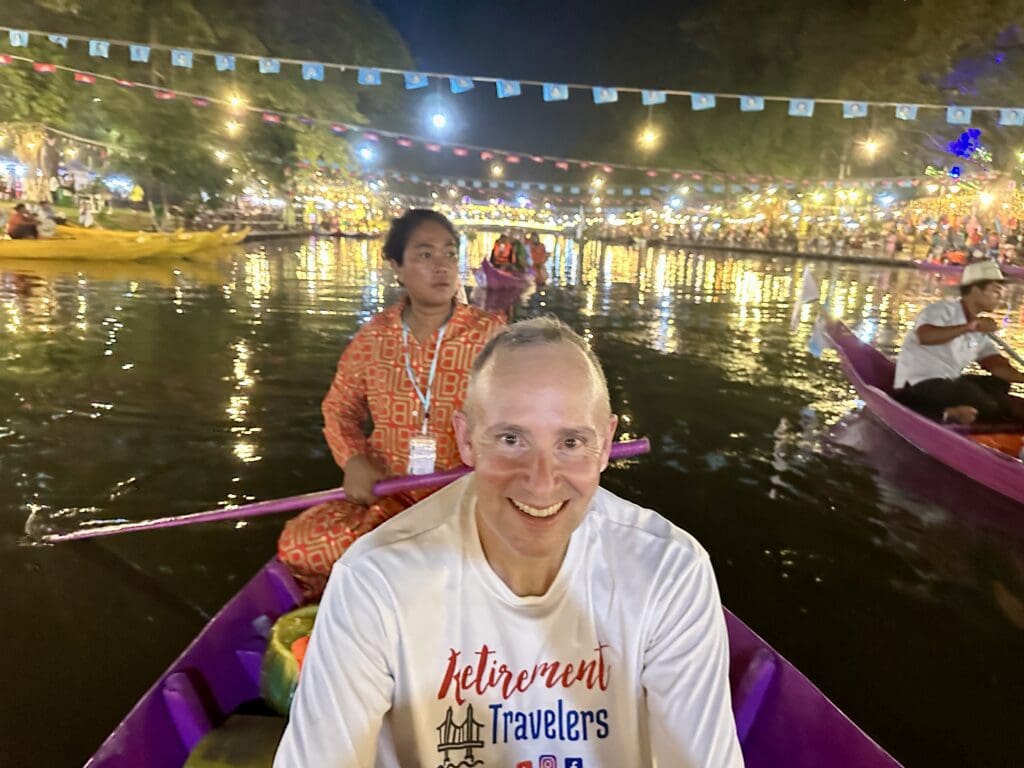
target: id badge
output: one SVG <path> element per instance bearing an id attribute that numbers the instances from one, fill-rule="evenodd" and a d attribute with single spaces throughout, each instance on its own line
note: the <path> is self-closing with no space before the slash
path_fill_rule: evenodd
<path id="1" fill-rule="evenodd" d="M 435 469 L 437 450 L 437 443 L 435 438 L 427 435 L 417 435 L 410 438 L 409 475 L 424 475 L 433 473 Z"/>

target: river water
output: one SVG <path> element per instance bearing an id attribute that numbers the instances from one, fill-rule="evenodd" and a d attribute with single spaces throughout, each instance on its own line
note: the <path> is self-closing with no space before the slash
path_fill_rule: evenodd
<path id="1" fill-rule="evenodd" d="M 553 283 L 511 309 L 515 318 L 553 312 L 589 337 L 604 363 L 623 432 L 651 438 L 651 455 L 605 475 L 606 486 L 662 513 L 697 536 L 712 555 L 725 603 L 807 675 L 873 737 L 909 766 L 1009 765 L 1017 761 L 1024 680 L 1024 511 L 914 451 L 863 413 L 832 352 L 819 360 L 807 353 L 810 307 L 794 332 L 789 326 L 803 261 L 575 243 L 549 237 Z M 376 242 L 300 241 L 252 245 L 192 262 L 115 264 L 0 262 L 0 613 L 3 629 L 3 765 L 80 765 L 201 626 L 273 553 L 281 518 L 192 527 L 48 547 L 26 545 L 25 522 L 30 512 L 68 524 L 83 520 L 133 520 L 183 513 L 333 487 L 340 478 L 321 437 L 319 405 L 343 346 L 359 326 L 397 294 Z M 921 306 L 956 289 L 954 278 L 889 267 L 810 262 L 832 308 L 866 339 L 890 353 Z M 1023 348 L 1021 288 L 1010 287 L 1008 338 Z M 462 266 L 477 262 L 487 235 L 465 244 Z"/>

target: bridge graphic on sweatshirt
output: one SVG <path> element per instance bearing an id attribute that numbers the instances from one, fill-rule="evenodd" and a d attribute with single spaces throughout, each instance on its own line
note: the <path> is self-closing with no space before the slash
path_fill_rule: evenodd
<path id="1" fill-rule="evenodd" d="M 474 759 L 473 750 L 485 746 L 480 734 L 485 725 L 474 719 L 472 705 L 468 704 L 465 719 L 460 723 L 455 723 L 452 706 L 449 706 L 444 720 L 437 728 L 439 741 L 437 750 L 443 754 L 443 764 L 437 768 L 449 768 L 453 766 L 464 766 L 483 765 L 482 761 Z M 462 753 L 462 760 L 458 763 L 453 763 L 450 756 L 451 752 Z"/>

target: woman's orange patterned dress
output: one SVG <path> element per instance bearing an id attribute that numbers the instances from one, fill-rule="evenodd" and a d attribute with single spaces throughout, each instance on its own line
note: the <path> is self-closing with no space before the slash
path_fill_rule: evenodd
<path id="1" fill-rule="evenodd" d="M 400 302 L 382 311 L 356 334 L 340 358 L 335 378 L 322 404 L 327 442 L 339 467 L 343 467 L 354 455 L 367 455 L 396 475 L 408 474 L 409 437 L 419 433 L 422 425 L 421 405 L 408 378 L 404 364 L 401 314 L 406 302 Z M 287 523 L 279 541 L 279 559 L 288 565 L 310 600 L 321 594 L 333 564 L 356 538 L 428 495 L 429 490 L 383 498 L 368 507 L 345 501 L 325 503 L 309 509 Z M 437 441 L 437 470 L 449 469 L 460 464 L 451 416 L 463 405 L 473 359 L 503 323 L 503 319 L 466 304 L 456 304 L 442 340 L 432 394 L 429 432 Z M 409 334 L 409 357 L 421 390 L 425 388 L 437 340 L 436 333 L 422 345 Z"/>

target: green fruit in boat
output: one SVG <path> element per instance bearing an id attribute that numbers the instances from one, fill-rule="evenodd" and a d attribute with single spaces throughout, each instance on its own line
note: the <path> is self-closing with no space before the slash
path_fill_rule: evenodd
<path id="1" fill-rule="evenodd" d="M 300 666 L 292 652 L 292 645 L 296 640 L 309 635 L 312 631 L 317 611 L 317 605 L 310 605 L 295 610 L 283 615 L 274 623 L 267 649 L 263 658 L 260 677 L 260 692 L 266 703 L 282 715 L 288 714 L 298 681 Z"/>

